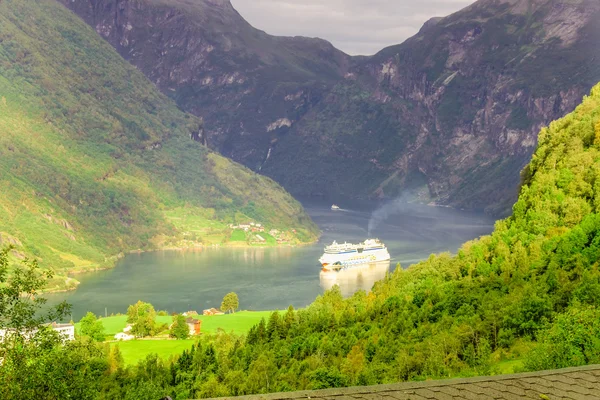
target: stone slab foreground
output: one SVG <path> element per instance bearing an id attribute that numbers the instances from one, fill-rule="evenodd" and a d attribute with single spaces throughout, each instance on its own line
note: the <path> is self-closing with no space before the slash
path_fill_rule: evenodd
<path id="1" fill-rule="evenodd" d="M 455 400 L 488 399 L 511 400 L 523 399 L 550 400 L 568 399 L 577 400 L 600 400 L 600 364 L 586 366 L 528 373 L 467 378 L 414 382 L 358 387 L 278 393 L 235 397 L 228 397 L 243 400 L 281 400 L 285 399 L 342 400 L 369 400 L 373 399 L 394 400 Z"/>

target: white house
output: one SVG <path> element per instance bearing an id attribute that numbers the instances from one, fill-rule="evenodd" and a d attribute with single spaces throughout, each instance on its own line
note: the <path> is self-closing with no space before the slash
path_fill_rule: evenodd
<path id="1" fill-rule="evenodd" d="M 51 326 L 54 331 L 58 332 L 62 339 L 68 341 L 73 341 L 75 338 L 75 326 L 71 324 L 62 324 L 52 323 Z"/>
<path id="2" fill-rule="evenodd" d="M 118 332 L 114 337 L 115 340 L 119 340 L 126 341 L 131 340 L 135 338 L 133 335 L 128 334 L 124 332 Z"/>
<path id="3" fill-rule="evenodd" d="M 70 324 L 59 324 L 55 322 L 47 325 L 48 326 L 58 333 L 63 341 L 73 341 L 75 338 L 75 329 L 74 325 Z M 37 333 L 37 328 L 32 330 L 22 331 L 21 333 L 26 339 L 30 339 L 32 337 Z M 0 329 L 0 340 L 3 340 L 10 330 Z"/>
<path id="4" fill-rule="evenodd" d="M 187 311 L 183 313 L 181 314 L 186 317 L 196 315 L 198 315 L 198 312 L 194 310 L 189 310 L 191 311 Z"/>

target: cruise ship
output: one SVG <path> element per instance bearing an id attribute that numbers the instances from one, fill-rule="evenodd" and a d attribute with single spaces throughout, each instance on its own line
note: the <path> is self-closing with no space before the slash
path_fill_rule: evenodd
<path id="1" fill-rule="evenodd" d="M 378 239 L 368 239 L 363 242 L 358 244 L 346 243 L 341 244 L 335 241 L 330 245 L 325 247 L 324 253 L 319 260 L 324 270 L 339 270 L 351 266 L 374 262 L 390 260 L 390 255 L 385 245 Z"/>

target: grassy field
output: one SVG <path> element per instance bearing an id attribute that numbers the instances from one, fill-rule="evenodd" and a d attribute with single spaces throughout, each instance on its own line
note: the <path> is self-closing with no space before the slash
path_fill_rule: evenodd
<path id="1" fill-rule="evenodd" d="M 275 238 L 268 233 L 264 232 L 259 232 L 260 236 L 264 238 L 267 245 L 271 245 L 272 246 L 277 245 L 277 242 Z"/>
<path id="2" fill-rule="evenodd" d="M 231 235 L 230 241 L 235 242 L 245 242 L 246 240 L 246 234 L 243 230 L 239 229 L 234 229 Z"/>
<path id="3" fill-rule="evenodd" d="M 126 365 L 132 365 L 143 359 L 150 354 L 156 354 L 162 358 L 167 359 L 169 356 L 182 353 L 184 349 L 189 349 L 195 341 L 193 338 L 188 340 L 136 340 L 124 342 L 112 343 L 111 346 L 118 345 Z"/>
<path id="4" fill-rule="evenodd" d="M 166 339 L 135 340 L 123 342 L 117 342 L 125 363 L 129 365 L 134 364 L 143 359 L 148 355 L 153 353 L 158 354 L 162 358 L 167 358 L 171 355 L 180 354 L 184 349 L 188 349 L 194 343 L 195 339 L 183 340 L 174 340 Z M 209 316 L 197 316 L 196 318 L 202 320 L 201 332 L 206 333 L 215 333 L 220 329 L 225 331 L 240 334 L 246 333 L 251 327 L 260 322 L 262 318 L 268 319 L 272 311 L 243 311 L 232 314 Z M 107 340 L 111 340 L 116 333 L 121 332 L 126 325 L 127 316 L 113 316 L 99 319 L 104 324 Z M 170 324 L 172 320 L 172 316 L 157 316 L 157 322 Z M 78 322 L 75 329 L 79 328 Z M 116 345 L 114 341 L 111 346 Z"/>
<path id="5" fill-rule="evenodd" d="M 268 319 L 272 311 L 241 311 L 232 314 L 209 316 L 201 315 L 194 317 L 202 321 L 201 332 L 206 333 L 215 333 L 220 329 L 238 334 L 246 333 L 251 327 L 260 322 L 262 318 Z M 112 337 L 123 330 L 127 324 L 126 320 L 127 316 L 124 315 L 120 316 L 113 316 L 99 319 L 104 325 L 106 336 Z M 156 322 L 170 324 L 172 321 L 172 316 L 157 316 Z M 76 323 L 76 329 L 79 329 L 79 323 Z"/>
<path id="6" fill-rule="evenodd" d="M 196 317 L 202 321 L 201 332 L 210 333 L 215 333 L 219 328 L 227 332 L 231 332 L 239 334 L 246 333 L 251 327 L 260 322 L 262 318 L 268 319 L 272 311 L 242 311 L 232 314 L 219 315 L 211 316 L 198 316 Z"/>

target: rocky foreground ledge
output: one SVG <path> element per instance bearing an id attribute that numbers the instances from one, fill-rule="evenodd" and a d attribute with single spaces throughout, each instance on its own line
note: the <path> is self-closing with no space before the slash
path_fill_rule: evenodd
<path id="1" fill-rule="evenodd" d="M 584 400 L 600 399 L 600 364 L 586 366 L 528 373 L 442 380 L 438 380 L 358 387 L 282 393 L 238 397 L 235 399 L 258 400 L 305 399 L 334 399 L 338 400 L 367 399 L 402 400 L 418 400 L 433 399 L 437 400 L 482 399 L 498 399 L 502 400 L 535 399 L 540 400 L 571 399 Z"/>

